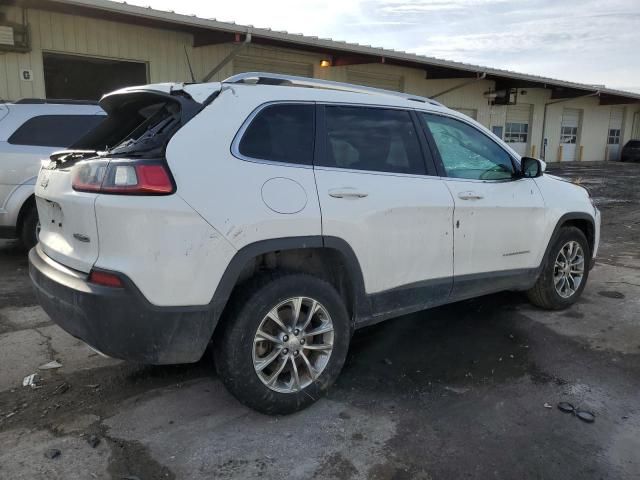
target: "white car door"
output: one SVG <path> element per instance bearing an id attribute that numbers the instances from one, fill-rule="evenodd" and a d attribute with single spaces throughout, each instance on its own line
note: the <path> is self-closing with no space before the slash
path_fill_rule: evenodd
<path id="1" fill-rule="evenodd" d="M 540 256 L 540 250 L 547 248 L 544 242 L 545 222 L 545 205 L 541 194 L 533 178 L 522 178 L 516 174 L 516 164 L 509 152 L 475 126 L 458 119 L 438 114 L 420 114 L 423 120 L 445 183 L 451 192 L 455 203 L 454 222 L 454 294 L 456 298 L 473 296 L 500 289 L 521 287 L 534 278 Z"/>
<path id="2" fill-rule="evenodd" d="M 334 105 L 320 105 L 318 109 L 318 146 L 314 169 L 321 209 L 323 236 L 344 239 L 354 251 L 363 273 L 366 293 L 371 295 L 374 314 L 381 314 L 444 302 L 449 297 L 452 281 L 453 242 L 452 227 L 453 199 L 441 179 L 427 174 L 423 153 L 428 150 L 418 137 L 417 122 L 409 111 L 395 109 Z"/>

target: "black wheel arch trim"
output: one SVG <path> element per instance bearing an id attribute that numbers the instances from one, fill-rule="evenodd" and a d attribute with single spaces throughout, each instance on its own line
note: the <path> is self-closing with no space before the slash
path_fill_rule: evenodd
<path id="1" fill-rule="evenodd" d="M 552 246 L 561 228 L 568 222 L 575 220 L 580 220 L 589 222 L 593 231 L 594 236 L 595 236 L 595 220 L 593 216 L 585 212 L 570 212 L 562 215 L 558 220 L 550 237 L 541 263 L 539 269 L 541 271 L 547 260 Z M 593 268 L 594 262 L 592 261 L 593 255 L 593 245 L 590 244 L 590 255 L 589 268 Z M 584 235 L 587 237 L 587 241 L 590 242 L 588 232 Z M 594 237 L 593 241 L 595 244 L 595 237 Z"/>
<path id="2" fill-rule="evenodd" d="M 371 314 L 371 307 L 370 302 L 365 292 L 363 274 L 355 253 L 346 241 L 337 237 L 317 235 L 313 236 L 285 237 L 258 241 L 245 246 L 238 250 L 229 263 L 217 286 L 209 306 L 212 310 L 214 329 L 217 324 L 242 273 L 248 262 L 262 254 L 280 251 L 306 249 L 328 249 L 336 251 L 340 254 L 344 262 L 351 285 L 355 303 L 353 307 L 354 315 L 353 321 L 356 322 L 363 318 L 368 318 Z"/>

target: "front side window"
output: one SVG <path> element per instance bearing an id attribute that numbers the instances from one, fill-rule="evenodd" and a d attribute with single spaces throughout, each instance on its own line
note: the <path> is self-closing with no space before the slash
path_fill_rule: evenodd
<path id="1" fill-rule="evenodd" d="M 409 112 L 401 110 L 365 107 L 337 106 L 326 106 L 325 111 L 327 137 L 326 142 L 326 158 L 322 160 L 325 166 L 350 169 L 393 173 L 416 174 L 426 174 L 425 166 L 416 130 Z"/>
<path id="2" fill-rule="evenodd" d="M 42 115 L 31 118 L 21 125 L 8 139 L 8 143 L 16 145 L 20 145 L 67 148 L 103 121 L 107 117 L 103 115 Z"/>
<path id="3" fill-rule="evenodd" d="M 512 179 L 514 172 L 514 168 L 510 155 L 496 143 L 487 136 L 475 128 L 465 123 L 452 118 L 430 114 L 421 114 L 433 137 L 447 175 L 448 177 L 481 180 L 499 180 Z"/>
<path id="4" fill-rule="evenodd" d="M 238 150 L 241 155 L 251 158 L 295 164 L 309 165 L 313 164 L 314 136 L 314 105 L 308 104 L 274 104 L 266 107 L 259 112 L 246 130 L 239 144 Z"/>

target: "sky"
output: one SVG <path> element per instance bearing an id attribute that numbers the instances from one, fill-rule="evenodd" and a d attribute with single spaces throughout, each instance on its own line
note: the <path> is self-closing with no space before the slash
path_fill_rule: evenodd
<path id="1" fill-rule="evenodd" d="M 435 57 L 589 84 L 603 84 L 610 88 L 640 92 L 640 0 L 373 0 L 248 0 L 244 1 L 162 0 L 129 0 L 128 3 L 244 24 L 399 50 Z"/>

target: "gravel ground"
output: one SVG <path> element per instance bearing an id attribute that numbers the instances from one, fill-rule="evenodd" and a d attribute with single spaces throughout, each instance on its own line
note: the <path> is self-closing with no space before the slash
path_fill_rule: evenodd
<path id="1" fill-rule="evenodd" d="M 323 478 L 350 479 L 529 478 L 640 478 L 640 361 L 640 165 L 611 163 L 551 166 L 548 172 L 578 180 L 589 188 L 603 212 L 601 255 L 581 300 L 566 312 L 545 312 L 530 307 L 520 293 L 492 295 L 395 319 L 356 333 L 344 372 L 327 397 L 303 412 L 286 417 L 266 417 L 242 407 L 224 390 L 207 357 L 196 365 L 151 367 L 104 359 L 54 325 L 36 304 L 28 281 L 26 256 L 11 242 L 0 243 L 0 478 L 22 479 Z M 588 424 L 555 408 L 558 401 L 569 401 L 596 413 L 595 423 Z M 39 388 L 22 387 L 23 376 L 36 372 L 40 375 Z M 37 367 L 54 359 L 63 367 L 44 371 Z"/>

